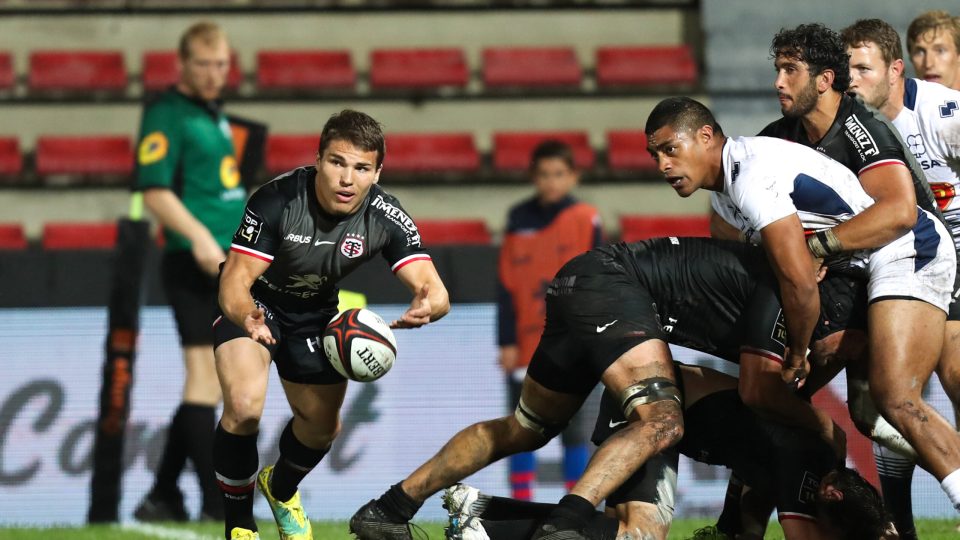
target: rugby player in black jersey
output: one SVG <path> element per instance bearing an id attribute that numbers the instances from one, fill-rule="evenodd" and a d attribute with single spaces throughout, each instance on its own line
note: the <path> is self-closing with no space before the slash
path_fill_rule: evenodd
<path id="1" fill-rule="evenodd" d="M 390 325 L 395 328 L 415 328 L 443 317 L 450 309 L 447 292 L 428 254 L 424 253 L 417 227 L 395 198 L 377 186 L 385 151 L 382 127 L 365 113 L 346 110 L 332 116 L 323 128 L 315 166 L 296 168 L 260 188 L 249 200 L 220 277 L 220 315 L 214 323 L 216 365 L 224 397 L 224 411 L 215 437 L 214 464 L 225 503 L 225 538 L 249 540 L 259 538 L 252 512 L 254 483 L 265 496 L 276 519 L 282 540 L 312 540 L 311 526 L 302 508 L 297 485 L 320 462 L 340 430 L 339 412 L 346 390 L 346 380 L 333 368 L 323 353 L 320 335 L 336 311 L 339 280 L 380 253 L 397 277 L 414 295 L 409 309 Z M 294 416 L 280 435 L 278 462 L 258 472 L 257 436 L 271 361 L 275 364 Z"/>
<path id="2" fill-rule="evenodd" d="M 408 523 L 429 496 L 503 457 L 541 447 L 560 431 L 599 381 L 616 395 L 628 423 L 622 431 L 601 445 L 578 484 L 561 500 L 554 515 L 537 532 L 537 537 L 578 538 L 595 508 L 654 455 L 674 445 L 683 435 L 681 400 L 667 343 L 681 345 L 745 364 L 783 358 L 786 339 L 776 285 L 762 249 L 744 244 L 699 238 L 666 238 L 632 244 L 618 244 L 597 248 L 566 263 L 546 290 L 546 326 L 527 372 L 518 408 L 513 415 L 472 425 L 454 436 L 438 453 L 401 482 L 354 513 L 349 528 L 362 540 L 411 539 Z M 801 410 L 799 427 L 819 436 L 842 456 L 845 442 L 842 430 L 826 415 L 796 397 L 781 380 L 778 366 L 769 375 L 782 386 L 781 394 Z M 847 303 L 827 302 L 817 328 L 820 332 L 852 317 Z M 836 276 L 830 281 L 853 295 L 858 283 L 850 277 Z"/>

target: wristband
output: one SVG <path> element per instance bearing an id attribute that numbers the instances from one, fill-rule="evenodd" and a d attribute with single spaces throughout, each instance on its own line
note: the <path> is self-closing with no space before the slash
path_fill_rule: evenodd
<path id="1" fill-rule="evenodd" d="M 807 244 L 810 251 L 818 258 L 825 258 L 843 251 L 842 245 L 832 229 L 824 229 L 815 233 L 807 238 Z"/>

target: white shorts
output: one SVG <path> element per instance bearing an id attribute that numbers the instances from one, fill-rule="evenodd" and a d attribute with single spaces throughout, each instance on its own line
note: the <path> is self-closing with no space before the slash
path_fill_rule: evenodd
<path id="1" fill-rule="evenodd" d="M 869 255 L 869 272 L 868 295 L 870 302 L 886 297 L 901 298 L 913 298 L 927 302 L 947 312 L 951 302 L 957 266 L 956 249 L 949 233 L 939 220 L 924 211 L 918 209 L 921 213 L 916 227 L 905 235 Z"/>

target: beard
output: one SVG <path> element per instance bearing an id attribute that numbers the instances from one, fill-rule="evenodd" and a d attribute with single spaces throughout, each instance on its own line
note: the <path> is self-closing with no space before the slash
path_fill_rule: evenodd
<path id="1" fill-rule="evenodd" d="M 781 108 L 782 115 L 789 118 L 797 118 L 802 117 L 810 112 L 815 108 L 819 95 L 816 86 L 816 81 L 812 76 L 809 82 L 797 95 L 793 96 L 793 105 L 789 108 Z"/>

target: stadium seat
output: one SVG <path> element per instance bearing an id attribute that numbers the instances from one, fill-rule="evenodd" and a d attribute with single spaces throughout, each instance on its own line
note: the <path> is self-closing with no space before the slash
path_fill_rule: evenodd
<path id="1" fill-rule="evenodd" d="M 709 216 L 701 215 L 625 215 L 620 217 L 621 241 L 632 242 L 656 237 L 679 236 L 710 237 Z"/>
<path id="2" fill-rule="evenodd" d="M 429 247 L 441 245 L 489 245 L 491 241 L 491 236 L 485 222 L 479 219 L 450 220 L 438 219 L 417 219 L 416 223 L 421 236 L 423 245 Z"/>
<path id="3" fill-rule="evenodd" d="M 101 91 L 124 92 L 128 83 L 122 51 L 31 51 L 29 58 L 29 71 L 28 78 L 30 91 L 43 92 L 74 92 Z"/>
<path id="4" fill-rule="evenodd" d="M 427 89 L 443 87 L 465 87 L 469 79 L 469 73 L 463 50 L 456 48 L 435 48 L 431 49 L 375 49 L 371 54 L 370 82 L 373 89 Z"/>
<path id="5" fill-rule="evenodd" d="M 657 164 L 647 150 L 647 138 L 643 131 L 621 130 L 623 131 L 610 131 L 606 133 L 607 143 L 607 160 L 610 168 L 615 171 L 648 171 L 652 172 L 657 170 Z"/>
<path id="6" fill-rule="evenodd" d="M 573 47 L 553 47 L 531 48 L 504 47 L 506 48 L 488 48 L 483 50 L 483 80 L 487 88 L 509 87 L 568 87 L 579 88 L 581 82 L 582 72 Z"/>
<path id="7" fill-rule="evenodd" d="M 96 249 L 110 249 L 115 246 L 117 238 L 117 226 L 115 222 L 106 223 L 96 222 L 56 222 L 44 224 L 43 230 L 42 243 L 44 250 Z"/>
<path id="8" fill-rule="evenodd" d="M 493 134 L 494 152 L 493 159 L 495 168 L 499 170 L 524 170 L 528 168 L 531 153 L 538 144 L 548 139 L 555 139 L 569 144 L 573 148 L 575 163 L 579 168 L 584 169 L 592 167 L 595 158 L 593 150 L 590 146 L 587 133 L 579 131 L 565 131 L 561 132 L 498 132 Z"/>
<path id="9" fill-rule="evenodd" d="M 37 174 L 42 176 L 53 175 L 77 175 L 81 176 L 100 175 L 128 175 L 132 172 L 134 159 L 130 139 L 125 136 L 40 136 L 37 140 L 35 156 Z"/>
<path id="10" fill-rule="evenodd" d="M 386 146 L 389 150 L 384 163 L 388 172 L 471 172 L 479 170 L 480 157 L 474 143 L 473 135 L 469 133 L 450 133 L 446 134 L 386 134 Z"/>
<path id="11" fill-rule="evenodd" d="M 22 158 L 19 147 L 19 140 L 15 137 L 0 137 L 0 176 L 17 176 L 22 170 Z"/>
<path id="12" fill-rule="evenodd" d="M 284 50 L 266 50 L 257 52 L 257 87 L 262 90 L 319 91 L 333 89 L 352 89 L 356 81 L 356 74 L 350 58 L 350 51 L 306 51 Z"/>
<path id="13" fill-rule="evenodd" d="M 8 90 L 14 87 L 16 80 L 15 72 L 13 68 L 12 55 L 8 52 L 0 52 L 0 90 Z"/>
<path id="14" fill-rule="evenodd" d="M 295 135 L 272 134 L 268 137 L 265 161 L 267 172 L 273 176 L 305 165 L 311 165 L 316 162 L 319 140 L 319 134 Z"/>
<path id="15" fill-rule="evenodd" d="M 178 55 L 177 51 L 148 51 L 144 53 L 143 59 L 141 79 L 145 90 L 150 92 L 161 91 L 179 81 L 179 74 L 177 66 Z M 228 75 L 226 87 L 231 90 L 235 90 L 243 80 L 243 76 L 236 51 L 231 51 L 231 63 Z"/>
<path id="16" fill-rule="evenodd" d="M 26 248 L 28 244 L 22 223 L 0 223 L 0 250 L 21 250 Z"/>
<path id="17" fill-rule="evenodd" d="M 596 69 L 598 87 L 661 85 L 677 84 L 690 85 L 697 83 L 697 68 L 691 49 L 688 45 L 672 46 L 632 47 L 602 47 L 597 50 Z"/>

